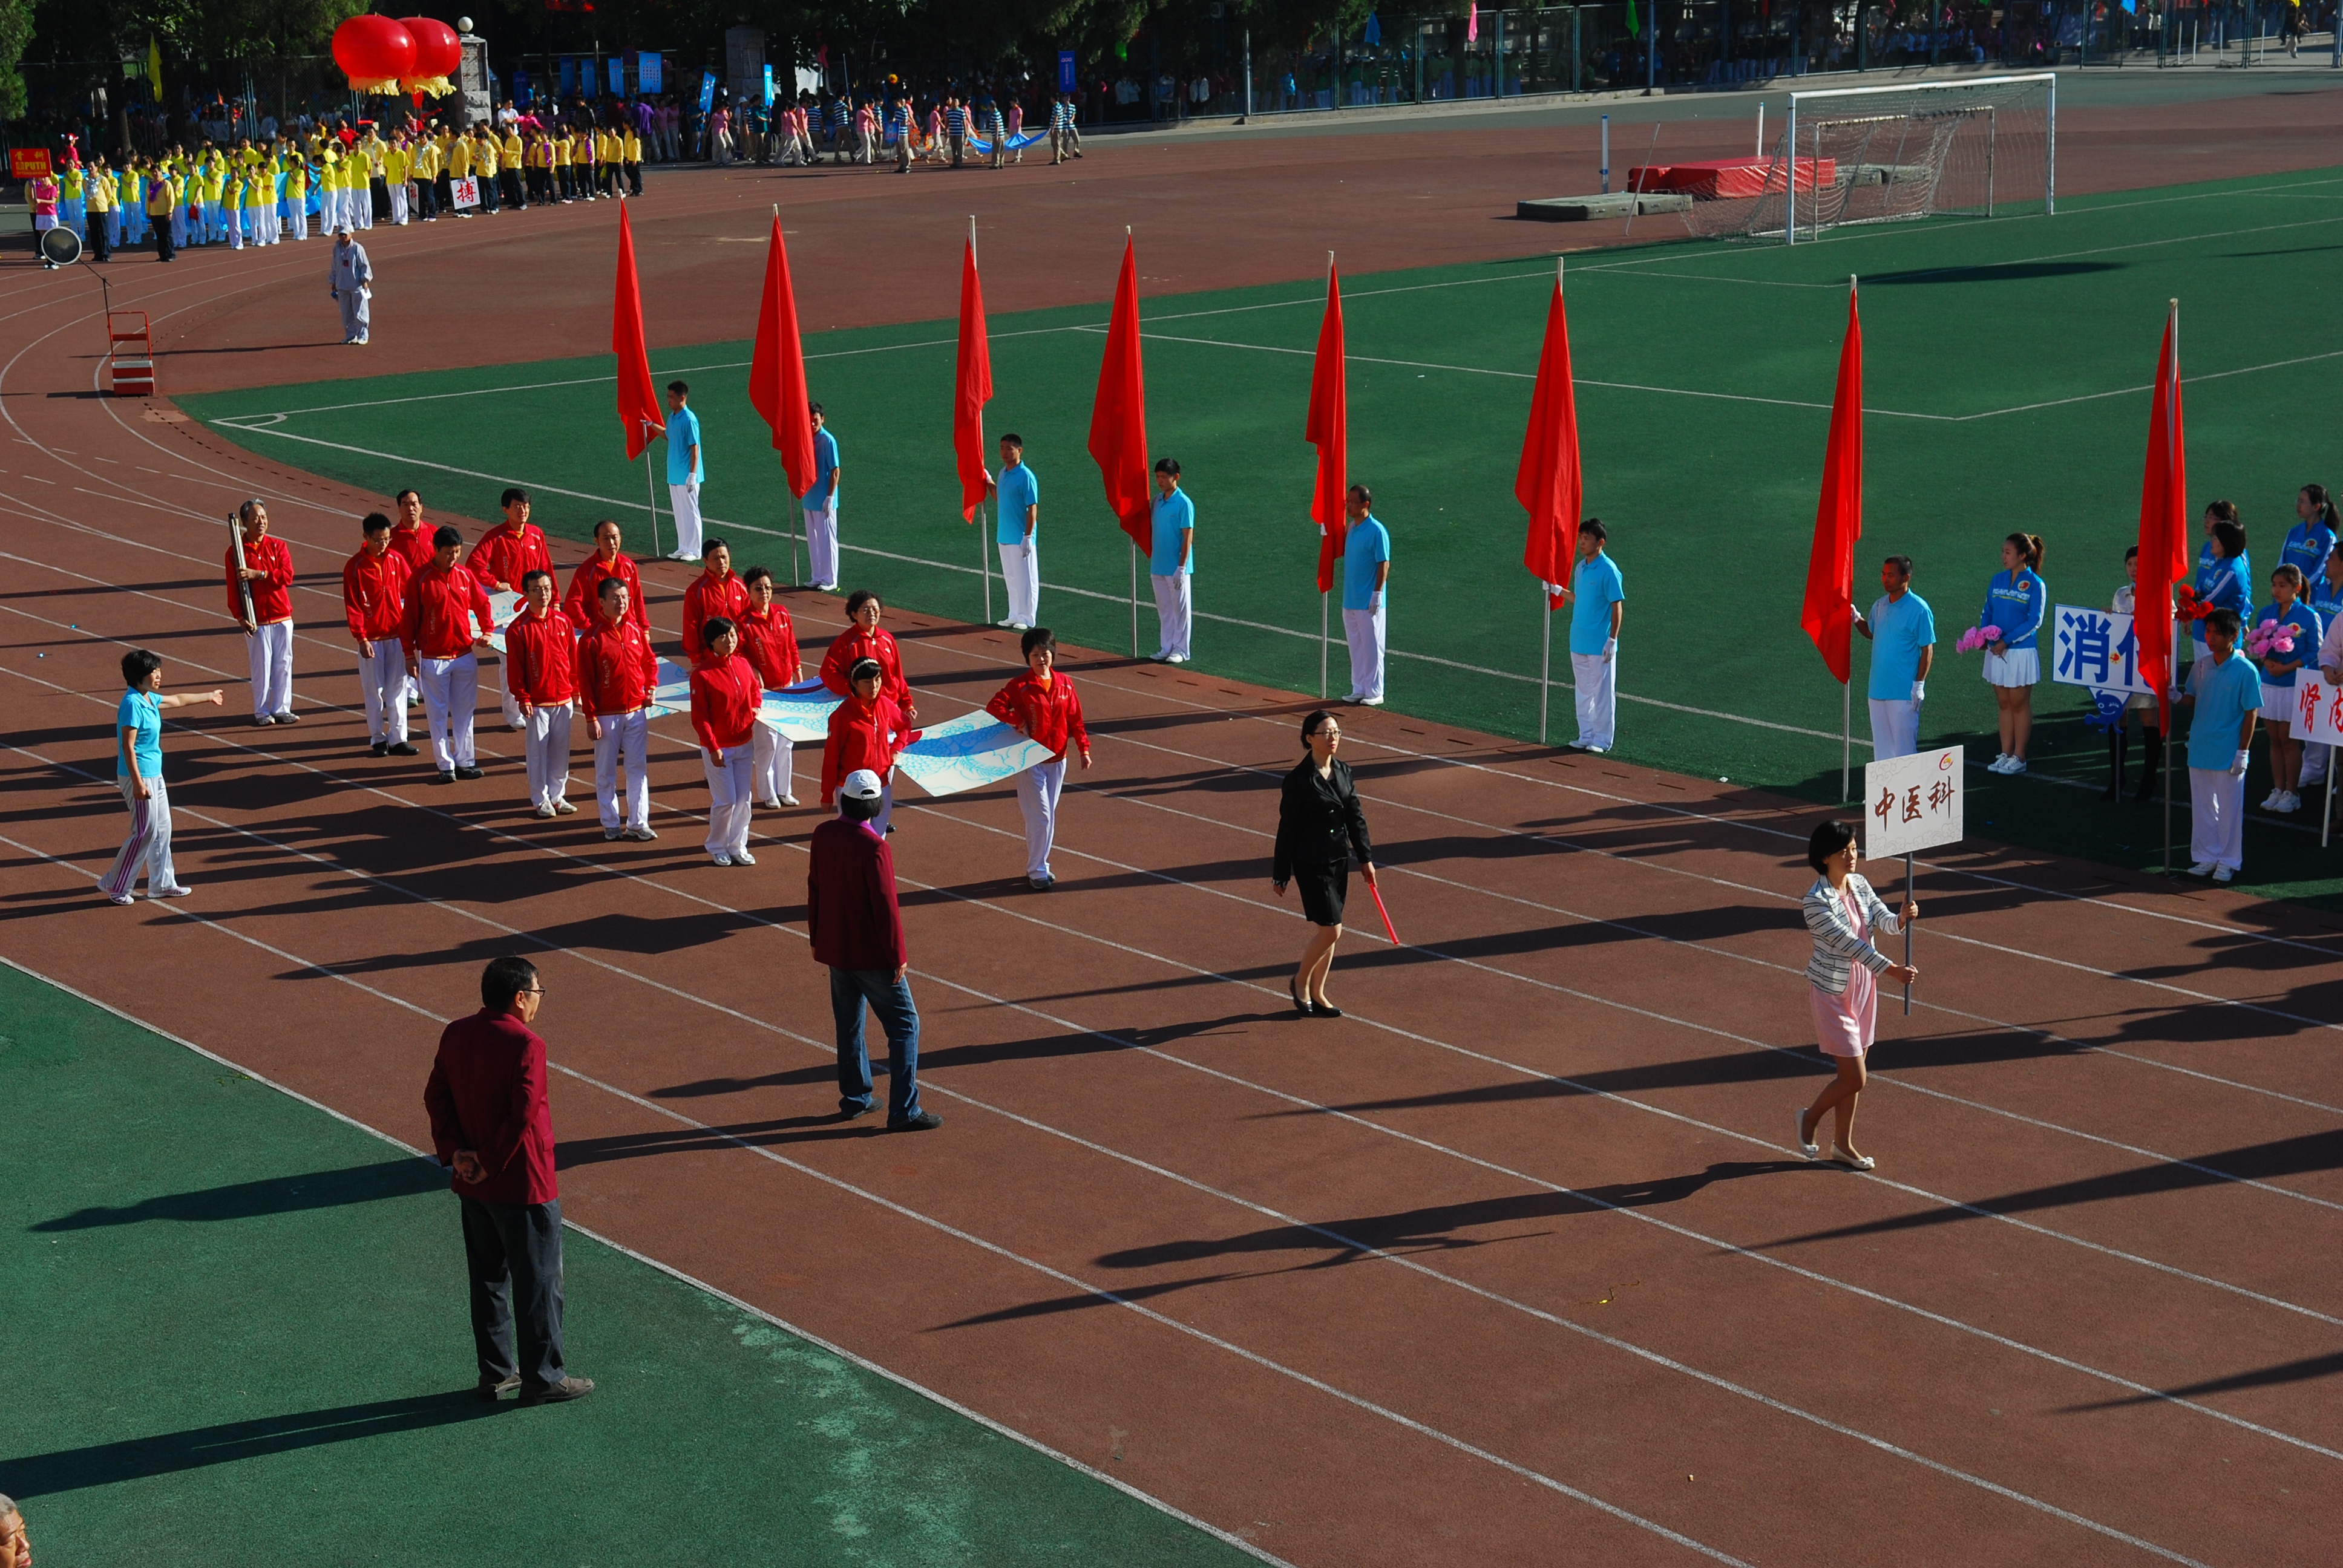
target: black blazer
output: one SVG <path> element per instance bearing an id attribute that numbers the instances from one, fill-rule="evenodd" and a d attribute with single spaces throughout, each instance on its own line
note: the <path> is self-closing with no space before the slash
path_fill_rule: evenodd
<path id="1" fill-rule="evenodd" d="M 1342 863 L 1347 848 L 1363 864 L 1372 863 L 1372 848 L 1367 827 L 1349 766 L 1338 759 L 1332 760 L 1327 776 L 1322 779 L 1312 759 L 1305 756 L 1282 780 L 1279 825 L 1275 844 L 1272 880 L 1280 885 L 1290 881 L 1295 866 L 1322 867 Z"/>

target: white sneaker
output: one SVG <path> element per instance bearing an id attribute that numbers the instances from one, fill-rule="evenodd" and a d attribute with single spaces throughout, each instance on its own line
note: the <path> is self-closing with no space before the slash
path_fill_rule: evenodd
<path id="1" fill-rule="evenodd" d="M 2188 874 L 2200 878 L 2212 874 L 2216 869 L 2215 863 L 2210 861 L 2199 861 L 2191 865 L 2188 869 Z"/>
<path id="2" fill-rule="evenodd" d="M 2274 788 L 2259 805 L 2258 809 L 2266 810 L 2277 810 L 2282 809 L 2280 803 L 2285 798 L 2283 790 Z"/>
<path id="3" fill-rule="evenodd" d="M 2027 769 L 2027 762 L 2024 758 L 2012 757 L 2007 759 L 2007 764 L 2002 770 L 2005 775 L 2015 775 L 2026 772 Z"/>
<path id="4" fill-rule="evenodd" d="M 1987 770 L 1992 773 L 1999 774 L 2005 771 L 2010 758 L 2006 752 L 1997 753 L 1995 759 L 1987 765 Z"/>
<path id="5" fill-rule="evenodd" d="M 736 865 L 752 866 L 757 863 L 753 855 L 744 849 L 731 852 L 731 859 Z"/>
<path id="6" fill-rule="evenodd" d="M 798 798 L 792 794 L 784 794 L 779 799 L 779 804 L 783 807 L 796 809 L 800 803 Z"/>
<path id="7" fill-rule="evenodd" d="M 1183 665 L 1189 661 L 1188 656 L 1176 654 L 1169 657 L 1163 661 L 1172 665 Z"/>
<path id="8" fill-rule="evenodd" d="M 2215 881 L 2222 883 L 2228 883 L 2232 881 L 2234 875 L 2233 869 L 2223 866 L 2216 869 L 2213 874 Z"/>
<path id="9" fill-rule="evenodd" d="M 729 867 L 734 863 L 732 858 L 729 854 L 722 852 L 713 852 L 711 858 L 714 864 L 719 867 Z"/>
<path id="10" fill-rule="evenodd" d="M 2298 794 L 2292 791 L 2279 793 L 2276 805 L 2272 808 L 2276 812 L 2290 814 L 2299 810 L 2302 803 Z"/>
<path id="11" fill-rule="evenodd" d="M 172 899 L 188 897 L 193 890 L 183 883 L 158 890 L 149 889 L 149 899 Z"/>

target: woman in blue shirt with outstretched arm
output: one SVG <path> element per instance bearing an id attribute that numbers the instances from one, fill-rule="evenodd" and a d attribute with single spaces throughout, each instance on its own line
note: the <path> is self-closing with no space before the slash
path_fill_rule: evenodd
<path id="1" fill-rule="evenodd" d="M 1986 651 L 1983 678 L 1995 688 L 2001 751 L 1988 770 L 2007 775 L 2025 771 L 2031 728 L 2031 690 L 2039 679 L 2037 635 L 2047 610 L 2047 590 L 2038 573 L 2045 548 L 2040 537 L 2020 532 L 2008 535 L 2002 547 L 2003 570 L 1992 578 L 1977 626 L 1990 634 Z"/>

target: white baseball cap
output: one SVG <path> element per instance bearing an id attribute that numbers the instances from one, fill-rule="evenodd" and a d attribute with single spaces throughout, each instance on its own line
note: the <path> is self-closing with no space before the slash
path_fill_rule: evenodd
<path id="1" fill-rule="evenodd" d="M 869 769 L 856 769 L 847 776 L 840 790 L 840 796 L 859 800 L 876 800 L 883 795 L 883 786 L 877 773 Z"/>

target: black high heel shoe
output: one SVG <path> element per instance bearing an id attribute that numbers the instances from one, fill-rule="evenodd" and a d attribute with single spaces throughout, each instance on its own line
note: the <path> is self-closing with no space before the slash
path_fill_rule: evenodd
<path id="1" fill-rule="evenodd" d="M 1338 1019 L 1343 1016 L 1342 1010 L 1329 1003 L 1316 1002 L 1312 1004 L 1313 1010 L 1312 1016 L 1325 1019 Z"/>
<path id="2" fill-rule="evenodd" d="M 1292 1000 L 1299 1016 L 1305 1018 L 1315 1016 L 1312 1005 L 1302 998 L 1298 991 L 1298 980 L 1289 980 L 1289 995 Z"/>

